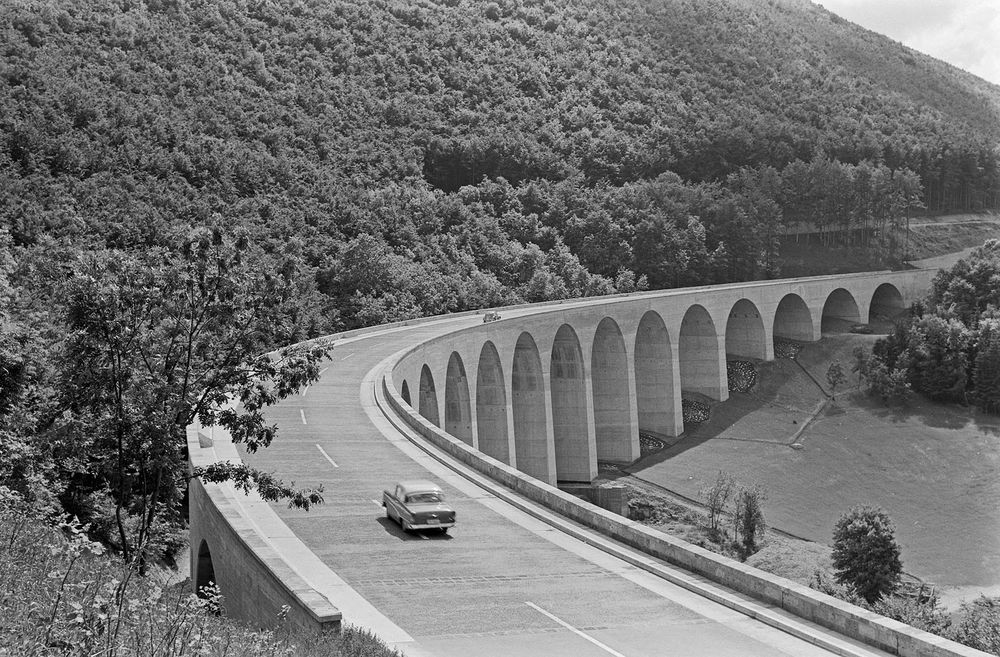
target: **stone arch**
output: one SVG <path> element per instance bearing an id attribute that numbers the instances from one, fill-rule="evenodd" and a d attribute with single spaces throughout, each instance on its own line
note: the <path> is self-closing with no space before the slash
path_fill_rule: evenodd
<path id="1" fill-rule="evenodd" d="M 724 359 L 720 359 L 719 338 L 714 322 L 708 312 L 703 306 L 696 304 L 688 308 L 682 320 L 679 343 L 679 354 L 681 387 L 683 391 L 705 394 L 712 399 L 718 400 L 726 397 L 723 393 L 726 387 L 724 364 Z"/>
<path id="2" fill-rule="evenodd" d="M 418 411 L 420 415 L 436 426 L 440 426 L 440 422 L 436 390 L 432 374 L 428 366 L 425 363 L 421 368 L 418 407 Z"/>
<path id="3" fill-rule="evenodd" d="M 635 366 L 636 395 L 639 429 L 671 436 L 676 434 L 674 375 L 673 370 L 673 356 L 669 334 L 661 317 L 656 311 L 648 311 L 641 318 L 636 336 L 634 361 Z"/>
<path id="4" fill-rule="evenodd" d="M 549 482 L 547 419 L 543 374 L 538 349 L 532 336 L 526 331 L 519 336 L 515 347 L 512 369 L 512 407 L 516 465 L 520 471 L 544 481 Z"/>
<path id="5" fill-rule="evenodd" d="M 476 396 L 478 443 L 480 452 L 509 464 L 510 460 L 507 418 L 507 400 L 502 365 L 495 345 L 488 340 L 481 349 L 477 373 Z"/>
<path id="6" fill-rule="evenodd" d="M 730 311 L 726 326 L 725 350 L 727 354 L 750 358 L 755 358 L 763 360 L 767 358 L 765 327 L 759 311 L 755 304 L 747 299 L 743 298 L 736 302 Z"/>
<path id="7" fill-rule="evenodd" d="M 598 460 L 625 462 L 631 461 L 631 445 L 633 431 L 630 408 L 630 390 L 625 342 L 618 324 L 612 318 L 606 317 L 599 323 L 594 339 L 591 356 L 591 376 L 592 382 L 596 449 Z"/>
<path id="8" fill-rule="evenodd" d="M 798 294 L 789 293 L 782 298 L 777 307 L 774 318 L 772 332 L 774 337 L 800 341 L 813 341 L 818 338 L 815 334 L 812 314 L 806 303 Z"/>
<path id="9" fill-rule="evenodd" d="M 590 471 L 588 418 L 584 362 L 578 336 L 571 326 L 563 324 L 556 333 L 550 360 L 550 390 L 557 480 L 568 481 L 591 481 Z"/>
<path id="10" fill-rule="evenodd" d="M 200 597 L 207 597 L 204 588 L 212 584 L 218 585 L 214 571 L 214 566 L 209 546 L 206 540 L 202 540 L 199 546 L 196 567 L 195 578 L 195 592 Z"/>
<path id="11" fill-rule="evenodd" d="M 861 322 L 858 306 L 852 294 L 844 288 L 837 288 L 829 294 L 823 308 L 821 323 L 821 333 L 840 333 L 847 332 L 851 326 Z"/>
<path id="12" fill-rule="evenodd" d="M 445 431 L 455 437 L 470 445 L 473 444 L 470 396 L 466 372 L 460 355 L 455 351 L 450 356 L 446 373 L 445 406 Z"/>
<path id="13" fill-rule="evenodd" d="M 899 316 L 905 312 L 906 308 L 902 295 L 896 286 L 889 283 L 883 283 L 877 287 L 873 294 L 869 307 L 869 322 L 893 323 Z"/>
<path id="14" fill-rule="evenodd" d="M 410 393 L 407 381 L 403 380 L 401 388 L 401 397 L 407 404 L 412 406 Z"/>

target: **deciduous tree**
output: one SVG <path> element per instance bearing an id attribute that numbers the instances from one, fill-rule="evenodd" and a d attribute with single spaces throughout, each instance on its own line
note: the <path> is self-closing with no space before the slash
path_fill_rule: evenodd
<path id="1" fill-rule="evenodd" d="M 270 352 L 274 346 L 298 342 L 310 314 L 308 289 L 303 290 L 295 258 L 266 258 L 245 240 L 230 239 L 218 231 L 200 229 L 178 238 L 172 246 L 141 257 L 115 252 L 81 256 L 65 285 L 65 320 L 68 332 L 63 348 L 59 389 L 63 404 L 48 433 L 71 485 L 64 507 L 107 531 L 107 539 L 129 560 L 142 562 L 149 554 L 171 550 L 171 530 L 179 525 L 187 473 L 185 428 L 197 418 L 205 425 L 220 424 L 251 452 L 272 443 L 278 428 L 267 422 L 262 410 L 316 379 L 327 348 L 321 344 L 304 344 Z M 288 492 L 302 507 L 321 500 L 318 491 Z"/>
<path id="2" fill-rule="evenodd" d="M 852 587 L 862 597 L 870 603 L 896 590 L 902 571 L 901 550 L 895 539 L 893 525 L 888 515 L 883 510 L 869 506 L 858 506 L 852 508 L 839 519 L 834 528 L 832 557 L 838 582 Z"/>

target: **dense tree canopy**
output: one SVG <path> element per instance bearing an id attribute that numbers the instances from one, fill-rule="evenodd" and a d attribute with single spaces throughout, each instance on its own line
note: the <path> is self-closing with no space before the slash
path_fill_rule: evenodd
<path id="1" fill-rule="evenodd" d="M 1000 301 L 997 296 L 1000 283 L 1000 240 L 990 240 L 950 268 L 939 271 L 932 283 L 932 289 L 923 302 L 916 304 L 909 315 L 900 319 L 890 334 L 875 344 L 871 356 L 858 351 L 857 371 L 868 380 L 870 389 L 887 397 L 887 375 L 894 373 L 914 390 L 935 399 L 973 403 L 989 412 L 1000 412 Z"/>

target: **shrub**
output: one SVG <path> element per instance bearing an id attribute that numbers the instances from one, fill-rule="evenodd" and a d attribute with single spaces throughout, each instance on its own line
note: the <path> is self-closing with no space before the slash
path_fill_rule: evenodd
<path id="1" fill-rule="evenodd" d="M 826 378 L 831 390 L 831 396 L 835 399 L 836 388 L 846 383 L 847 378 L 843 368 L 839 361 L 835 360 L 830 364 L 826 373 Z"/>
<path id="2" fill-rule="evenodd" d="M 704 499 L 709 511 L 710 530 L 719 531 L 718 522 L 721 515 L 729 504 L 737 485 L 735 479 L 731 473 L 720 470 L 714 483 L 702 489 L 701 494 Z"/>
<path id="3" fill-rule="evenodd" d="M 960 611 L 962 618 L 953 634 L 953 638 L 957 641 L 973 648 L 994 654 L 1000 655 L 1000 598 L 982 596 L 973 602 L 962 604 Z"/>
<path id="4" fill-rule="evenodd" d="M 872 611 L 884 616 L 907 624 L 915 628 L 933 633 L 942 636 L 947 636 L 951 626 L 951 617 L 941 606 L 936 595 L 932 594 L 927 597 L 906 597 L 897 595 L 885 596 L 877 600 L 871 607 Z"/>
<path id="5" fill-rule="evenodd" d="M 895 590 L 898 585 L 902 569 L 899 547 L 895 540 L 893 524 L 887 514 L 881 509 L 868 506 L 859 506 L 851 509 L 840 518 L 835 527 L 832 556 L 838 582 L 853 588 L 860 596 L 870 603 Z"/>
<path id="6" fill-rule="evenodd" d="M 102 547 L 87 537 L 86 527 L 71 519 L 50 520 L 23 507 L 0 487 L 0 526 L 4 529 L 0 549 L 0 640 L 0 654 L 27 657 L 54 655 L 116 655 L 120 657 L 179 657 L 209 655 L 230 655 L 248 657 L 271 657 L 294 654 L 300 657 L 399 657 L 399 653 L 365 631 L 347 626 L 339 635 L 302 635 L 285 620 L 287 609 L 275 619 L 276 629 L 268 631 L 248 628 L 237 621 L 214 613 L 225 605 L 217 589 L 205 598 L 195 596 L 185 583 L 165 586 L 163 577 L 142 576 L 119 557 L 105 555 Z"/>
<path id="7" fill-rule="evenodd" d="M 852 371 L 857 373 L 860 383 L 866 387 L 869 394 L 876 395 L 885 403 L 899 403 L 904 401 L 910 390 L 906 369 L 902 367 L 890 367 L 879 353 L 871 353 L 859 346 L 853 351 L 854 361 Z"/>
<path id="8" fill-rule="evenodd" d="M 735 497 L 733 514 L 735 533 L 740 542 L 744 558 L 748 557 L 756 551 L 758 538 L 763 536 L 766 529 L 766 525 L 762 509 L 762 504 L 767 495 L 757 483 L 747 487 L 741 487 Z"/>
<path id="9" fill-rule="evenodd" d="M 928 316 L 913 322 L 909 331 L 905 357 L 908 367 L 907 378 L 914 389 L 935 399 L 959 399 L 963 397 L 967 385 L 968 363 L 968 352 L 972 335 L 961 321 L 934 316 Z"/>

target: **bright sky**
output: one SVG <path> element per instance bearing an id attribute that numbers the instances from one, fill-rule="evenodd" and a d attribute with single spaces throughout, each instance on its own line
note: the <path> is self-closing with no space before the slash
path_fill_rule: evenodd
<path id="1" fill-rule="evenodd" d="M 883 34 L 912 48 L 952 64 L 996 84 L 1000 84 L 1000 0 L 813 0 L 832 12 L 876 32 Z"/>

